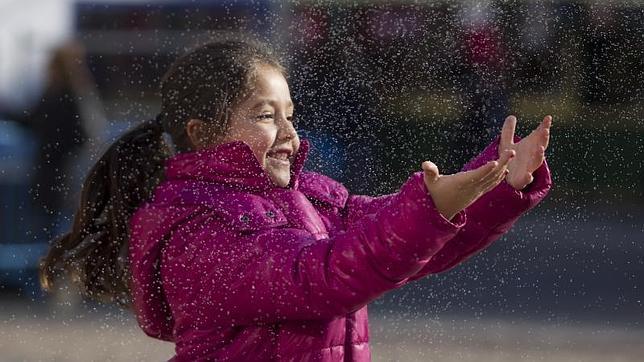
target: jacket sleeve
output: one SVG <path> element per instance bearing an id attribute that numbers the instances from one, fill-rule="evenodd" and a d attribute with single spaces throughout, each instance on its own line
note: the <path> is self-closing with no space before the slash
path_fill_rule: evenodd
<path id="1" fill-rule="evenodd" d="M 291 228 L 269 228 L 241 236 L 227 229 L 213 230 L 207 227 L 197 237 L 201 239 L 199 251 L 192 251 L 200 257 L 189 262 L 177 259 L 181 264 L 170 268 L 192 268 L 201 278 L 196 304 L 204 316 L 238 324 L 253 324 L 290 319 L 326 319 L 344 315 L 358 309 L 387 291 L 403 285 L 407 278 L 417 273 L 429 259 L 451 239 L 465 222 L 465 213 L 460 213 L 450 222 L 439 214 L 425 189 L 421 174 L 414 174 L 386 206 L 362 218 L 345 231 L 331 238 L 315 240 L 304 231 Z M 189 283 L 189 281 L 169 278 L 168 282 Z"/>
<path id="2" fill-rule="evenodd" d="M 377 212 L 380 209 L 388 205 L 394 198 L 396 193 L 374 197 L 363 195 L 349 195 L 345 206 L 341 213 L 343 217 L 344 224 L 350 227 L 353 224 L 359 221 L 363 216 Z"/>
<path id="3" fill-rule="evenodd" d="M 438 273 L 449 269 L 466 260 L 487 247 L 510 229 L 517 219 L 523 214 L 535 206 L 547 196 L 552 184 L 550 172 L 545 159 L 543 163 L 533 174 L 534 181 L 521 191 L 516 190 L 503 180 L 498 186 L 481 197 L 466 209 L 467 221 L 466 225 L 458 231 L 457 235 L 452 239 L 415 275 L 411 277 L 409 281 L 417 279 L 431 273 Z M 498 158 L 499 137 L 478 156 L 469 162 L 463 167 L 464 171 L 474 169 L 481 166 L 487 162 Z M 515 137 L 515 142 L 519 141 L 520 137 Z"/>

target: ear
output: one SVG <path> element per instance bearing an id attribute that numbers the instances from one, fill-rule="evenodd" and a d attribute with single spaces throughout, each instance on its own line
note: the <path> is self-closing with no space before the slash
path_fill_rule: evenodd
<path id="1" fill-rule="evenodd" d="M 193 150 L 197 150 L 203 148 L 206 136 L 205 134 L 204 123 L 202 120 L 196 119 L 190 119 L 186 124 L 185 129 L 189 139 L 191 146 Z"/>

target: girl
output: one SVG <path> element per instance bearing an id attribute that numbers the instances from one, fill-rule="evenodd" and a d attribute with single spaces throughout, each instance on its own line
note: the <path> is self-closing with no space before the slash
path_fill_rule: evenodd
<path id="1" fill-rule="evenodd" d="M 544 158 L 552 117 L 548 117 L 525 139 L 514 138 L 515 117 L 507 118 L 500 137 L 456 175 L 441 175 L 435 164 L 427 162 L 394 194 L 374 198 L 350 195 L 341 184 L 320 174 L 302 172 L 308 149 L 307 141 L 299 139 L 293 124 L 293 107 L 283 67 L 266 47 L 253 41 L 222 40 L 202 46 L 175 61 L 161 83 L 162 105 L 160 116 L 133 129 L 112 145 L 89 173 L 82 192 L 82 200 L 71 232 L 56 241 L 42 264 L 43 284 L 49 288 L 61 268 L 72 272 L 88 295 L 132 306 L 142 329 L 150 336 L 176 343 L 175 361 L 273 361 L 365 361 L 370 359 L 366 305 L 380 295 L 424 276 L 449 269 L 484 248 L 510 228 L 516 219 L 546 196 L 552 182 Z M 172 156 L 162 133 L 169 133 L 176 154 Z"/>

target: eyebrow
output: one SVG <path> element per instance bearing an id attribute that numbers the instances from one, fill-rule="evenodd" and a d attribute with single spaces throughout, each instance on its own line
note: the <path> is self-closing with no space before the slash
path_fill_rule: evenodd
<path id="1" fill-rule="evenodd" d="M 271 100 L 267 99 L 265 99 L 258 102 L 252 107 L 253 109 L 258 108 L 265 105 L 270 105 L 272 106 L 275 102 Z M 290 99 L 286 107 L 294 108 L 294 105 L 292 101 Z"/>

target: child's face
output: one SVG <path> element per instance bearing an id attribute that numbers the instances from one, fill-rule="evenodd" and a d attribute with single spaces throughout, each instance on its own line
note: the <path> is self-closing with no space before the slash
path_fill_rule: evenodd
<path id="1" fill-rule="evenodd" d="M 242 141 L 249 145 L 258 161 L 276 186 L 285 187 L 289 184 L 293 156 L 299 148 L 300 141 L 292 123 L 293 111 L 293 106 L 288 85 L 283 75 L 277 70 L 269 66 L 261 66 L 257 71 L 254 88 L 249 96 L 233 109 L 229 123 L 230 128 L 223 142 Z"/>

